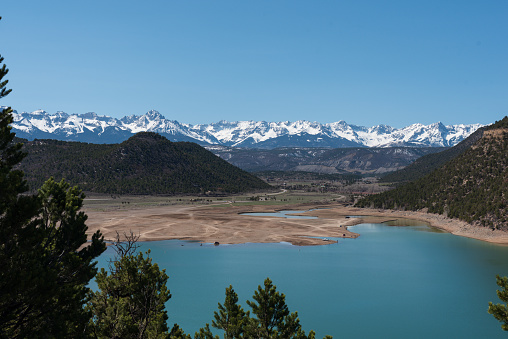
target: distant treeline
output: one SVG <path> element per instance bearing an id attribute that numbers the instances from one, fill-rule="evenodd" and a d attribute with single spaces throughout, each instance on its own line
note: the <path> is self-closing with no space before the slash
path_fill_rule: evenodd
<path id="1" fill-rule="evenodd" d="M 345 173 L 341 174 L 337 173 L 332 174 L 322 173 L 309 172 L 295 171 L 261 171 L 252 173 L 259 177 L 268 179 L 287 180 L 300 180 L 305 181 L 309 180 L 324 181 L 337 181 L 345 183 L 351 183 L 361 179 L 362 177 L 361 175 L 349 173 Z"/>

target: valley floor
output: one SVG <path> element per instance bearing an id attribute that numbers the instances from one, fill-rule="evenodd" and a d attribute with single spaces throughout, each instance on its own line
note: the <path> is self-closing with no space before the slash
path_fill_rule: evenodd
<path id="1" fill-rule="evenodd" d="M 295 245 L 323 245 L 333 242 L 314 237 L 355 238 L 359 235 L 350 231 L 346 227 L 361 223 L 378 223 L 401 219 L 412 219 L 424 222 L 453 234 L 501 244 L 508 244 L 508 232 L 497 231 L 476 227 L 463 222 L 446 218 L 442 216 L 427 213 L 353 208 L 335 202 L 323 203 L 309 203 L 285 205 L 236 205 L 226 201 L 212 205 L 179 205 L 151 206 L 117 209 L 84 208 L 89 218 L 87 224 L 89 228 L 88 232 L 93 233 L 99 228 L 107 240 L 115 239 L 116 232 L 121 234 L 132 232 L 140 237 L 139 241 L 167 240 L 172 239 L 189 240 L 210 243 L 218 242 L 221 244 L 290 242 Z M 249 212 L 272 212 L 280 210 L 312 210 L 301 214 L 320 217 L 317 219 L 289 219 L 274 217 L 240 215 Z M 357 218 L 349 218 L 349 216 L 362 216 Z"/>

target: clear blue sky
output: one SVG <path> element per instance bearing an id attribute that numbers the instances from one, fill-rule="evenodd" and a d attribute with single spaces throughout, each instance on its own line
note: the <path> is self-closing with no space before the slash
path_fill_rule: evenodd
<path id="1" fill-rule="evenodd" d="M 463 0 L 451 1 L 271 0 L 61 1 L 2 0 L 0 7 L 0 51 L 8 68 L 9 87 L 14 91 L 0 102 L 20 111 L 46 110 L 51 113 L 61 110 L 70 113 L 94 112 L 115 117 L 144 113 L 151 109 L 159 110 L 167 118 L 189 123 L 207 123 L 222 120 L 310 121 L 329 122 L 343 120 L 352 124 L 370 126 L 383 123 L 399 128 L 417 122 L 427 124 L 440 121 L 446 124 L 471 123 L 491 123 L 508 114 L 508 0 L 474 1 Z"/>

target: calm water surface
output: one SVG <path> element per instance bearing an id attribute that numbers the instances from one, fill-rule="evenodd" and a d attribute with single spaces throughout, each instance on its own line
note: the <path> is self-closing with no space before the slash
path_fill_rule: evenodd
<path id="1" fill-rule="evenodd" d="M 253 291 L 269 276 L 279 290 L 286 294 L 286 301 L 291 311 L 298 311 L 301 323 L 306 331 L 314 329 L 319 337 L 329 334 L 340 338 L 506 338 L 507 333 L 501 330 L 500 325 L 487 311 L 489 301 L 497 302 L 495 274 L 508 275 L 508 247 L 491 244 L 446 233 L 434 232 L 427 226 L 394 227 L 381 224 L 360 224 L 349 229 L 362 235 L 356 239 L 337 239 L 339 243 L 325 246 L 299 247 L 288 244 L 270 244 L 214 245 L 177 241 L 142 242 L 142 250 L 150 248 L 154 259 L 169 275 L 168 285 L 173 296 L 167 304 L 170 326 L 176 322 L 188 333 L 192 334 L 206 323 L 211 323 L 218 302 L 223 303 L 225 288 L 232 284 L 246 310 L 245 300 L 252 300 Z M 104 267 L 111 252 L 110 248 L 101 258 L 99 265 Z"/>

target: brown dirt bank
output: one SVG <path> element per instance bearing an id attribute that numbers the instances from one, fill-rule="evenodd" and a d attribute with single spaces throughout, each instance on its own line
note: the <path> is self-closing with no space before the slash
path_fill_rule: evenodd
<path id="1" fill-rule="evenodd" d="M 318 239 L 312 237 L 334 237 L 355 238 L 359 235 L 348 230 L 346 227 L 364 222 L 376 223 L 403 218 L 415 219 L 455 234 L 492 242 L 508 244 L 508 233 L 478 228 L 459 221 L 448 219 L 441 216 L 423 213 L 352 208 L 334 203 L 332 204 L 300 204 L 280 206 L 261 205 L 239 206 L 228 204 L 208 206 L 171 205 L 136 209 L 101 211 L 84 209 L 89 218 L 87 222 L 89 234 L 99 229 L 109 241 L 114 238 L 116 233 L 133 232 L 140 235 L 140 241 L 166 240 L 170 239 L 191 240 L 232 244 L 251 242 L 262 243 L 289 242 L 295 245 L 320 245 L 332 243 L 335 241 Z M 272 212 L 280 210 L 305 210 L 307 209 L 318 209 L 313 211 L 302 213 L 302 215 L 312 215 L 320 219 L 291 219 L 240 215 L 249 212 Z M 361 218 L 348 218 L 349 215 L 365 216 Z"/>

